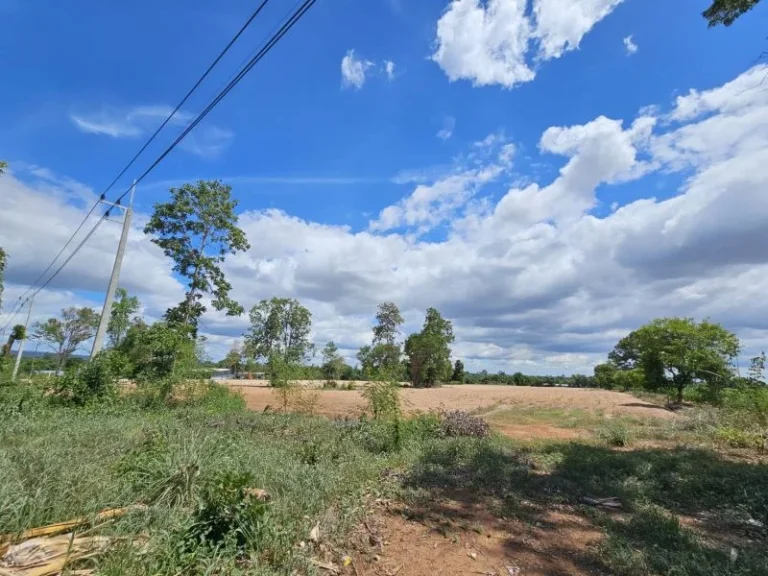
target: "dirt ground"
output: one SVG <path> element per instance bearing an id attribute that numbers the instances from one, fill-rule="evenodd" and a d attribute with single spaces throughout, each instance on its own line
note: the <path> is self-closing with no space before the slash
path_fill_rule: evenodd
<path id="1" fill-rule="evenodd" d="M 406 410 L 410 412 L 421 411 L 461 409 L 469 411 L 484 409 L 503 404 L 532 409 L 551 408 L 573 409 L 599 412 L 607 417 L 618 415 L 670 419 L 675 417 L 674 413 L 625 393 L 604 390 L 586 389 L 523 387 L 496 385 L 446 385 L 432 389 L 421 389 L 403 388 L 401 394 Z M 358 390 L 351 391 L 337 390 L 317 390 L 318 395 L 316 412 L 328 416 L 357 416 L 365 409 L 365 401 Z M 253 381 L 232 380 L 225 382 L 231 387 L 241 391 L 249 408 L 260 411 L 269 406 L 274 409 L 281 403 L 273 390 L 264 381 Z M 366 384 L 361 382 L 358 388 Z"/>
<path id="2" fill-rule="evenodd" d="M 496 518 L 480 503 L 470 506 L 452 499 L 446 499 L 434 503 L 430 509 L 410 509 L 400 503 L 382 502 L 362 526 L 356 538 L 355 565 L 347 574 L 387 576 L 455 576 L 471 574 L 490 576 L 586 576 L 600 572 L 584 552 L 601 542 L 602 534 L 581 517 L 566 508 L 552 510 L 539 522 L 529 524 L 513 519 Z"/>

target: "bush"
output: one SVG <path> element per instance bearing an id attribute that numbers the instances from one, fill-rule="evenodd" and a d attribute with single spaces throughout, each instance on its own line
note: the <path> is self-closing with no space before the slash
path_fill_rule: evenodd
<path id="1" fill-rule="evenodd" d="M 225 471 L 218 473 L 203 486 L 193 517 L 193 522 L 188 533 L 193 548 L 198 545 L 217 546 L 221 544 L 235 544 L 239 550 L 243 550 L 248 542 L 252 545 L 257 543 L 259 530 L 264 521 L 268 505 L 251 494 L 254 480 L 250 473 Z"/>
<path id="2" fill-rule="evenodd" d="M 597 433 L 598 437 L 610 446 L 619 447 L 625 447 L 630 443 L 631 437 L 630 431 L 627 425 L 621 421 L 614 420 L 607 422 L 597 429 Z"/>
<path id="3" fill-rule="evenodd" d="M 367 400 L 367 410 L 372 414 L 375 419 L 387 419 L 398 418 L 401 412 L 400 397 L 400 390 L 398 385 L 393 382 L 373 382 L 362 391 L 362 396 Z"/>
<path id="4" fill-rule="evenodd" d="M 465 411 L 459 410 L 455 410 L 442 413 L 440 428 L 441 435 L 445 437 L 470 437 L 483 438 L 490 435 L 490 427 L 487 422 L 480 418 L 472 415 Z"/>
<path id="5" fill-rule="evenodd" d="M 117 388 L 118 374 L 114 360 L 114 356 L 110 351 L 99 353 L 92 361 L 86 363 L 77 370 L 71 370 L 55 382 L 54 395 L 62 402 L 82 406 L 95 401 L 101 401 L 115 397 Z"/>
<path id="6" fill-rule="evenodd" d="M 729 426 L 718 426 L 715 430 L 713 435 L 716 443 L 736 448 L 741 448 L 764 449 L 768 438 L 763 434 L 759 432 L 752 432 Z"/>

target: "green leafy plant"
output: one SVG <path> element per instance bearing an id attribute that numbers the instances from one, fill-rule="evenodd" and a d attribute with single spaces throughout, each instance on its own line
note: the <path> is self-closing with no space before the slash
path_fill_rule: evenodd
<path id="1" fill-rule="evenodd" d="M 85 364 L 78 369 L 71 370 L 59 379 L 52 382 L 54 386 L 53 393 L 59 401 L 79 406 L 85 405 L 89 403 L 111 399 L 116 396 L 118 376 L 111 353 L 107 351 L 99 354 L 91 361 Z"/>
<path id="2" fill-rule="evenodd" d="M 367 403 L 367 411 L 371 413 L 375 419 L 395 419 L 399 417 L 401 413 L 401 409 L 400 388 L 395 382 L 373 382 L 363 389 L 362 394 Z"/>
<path id="3" fill-rule="evenodd" d="M 597 436 L 603 441 L 610 446 L 619 447 L 623 447 L 628 446 L 631 440 L 631 433 L 629 427 L 623 422 L 619 420 L 609 420 L 597 429 Z"/>
<path id="4" fill-rule="evenodd" d="M 264 522 L 267 510 L 267 503 L 257 498 L 251 490 L 254 483 L 253 475 L 246 472 L 221 471 L 216 473 L 213 478 L 204 483 L 193 516 L 193 522 L 187 533 L 193 546 L 202 545 L 215 546 L 228 541 L 235 544 L 239 550 L 243 550 L 247 544 L 257 542 L 259 529 Z"/>

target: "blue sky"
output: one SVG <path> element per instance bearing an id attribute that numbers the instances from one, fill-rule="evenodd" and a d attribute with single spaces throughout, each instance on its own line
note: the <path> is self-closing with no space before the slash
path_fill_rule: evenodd
<path id="1" fill-rule="evenodd" d="M 681 194 L 703 173 L 735 158 L 701 136 L 713 150 L 696 148 L 696 161 L 689 156 L 684 128 L 730 113 L 724 95 L 716 106 L 697 96 L 697 114 L 684 113 L 677 98 L 759 78 L 768 5 L 761 5 L 729 28 L 708 29 L 700 14 L 706 1 L 604 0 L 589 3 L 554 0 L 425 0 L 319 0 L 307 15 L 138 190 L 138 221 L 166 197 L 169 184 L 216 177 L 229 183 L 262 248 L 250 254 L 250 263 L 232 262 L 233 269 L 253 271 L 235 286 L 250 304 L 277 291 L 307 299 L 319 321 L 317 339 L 344 339 L 350 352 L 361 342 L 377 300 L 400 297 L 412 327 L 418 326 L 425 304 L 423 279 L 449 274 L 428 251 L 499 255 L 504 243 L 549 241 L 572 249 L 548 265 L 584 266 L 597 248 L 582 246 L 592 215 L 618 230 L 604 245 L 619 246 L 632 226 L 618 226 L 622 206 L 639 210 L 652 197 L 668 222 L 678 222 L 675 205 L 662 203 Z M 0 0 L 0 52 L 4 82 L 0 95 L 0 156 L 12 164 L 6 183 L 18 193 L 48 195 L 76 215 L 90 195 L 106 186 L 257 5 L 240 0 L 218 3 L 200 0 L 119 3 L 76 0 L 71 2 Z M 512 275 L 496 288 L 457 281 L 444 305 L 466 329 L 458 347 L 475 366 L 570 371 L 589 367 L 615 335 L 645 317 L 641 312 L 600 319 L 536 323 L 542 314 L 519 279 L 551 255 L 549 244 L 525 266 L 515 254 L 465 265 L 467 274 L 482 277 L 486 271 Z M 273 0 L 164 134 L 117 187 L 121 192 L 224 84 L 294 3 Z M 702 280 L 724 282 L 737 272 L 702 258 L 703 276 L 670 275 L 646 267 L 663 259 L 630 252 L 610 256 L 627 276 L 615 289 L 624 291 L 635 281 L 633 307 L 649 312 L 641 300 L 668 288 L 693 290 Z M 353 270 L 344 258 L 377 258 L 404 271 L 396 291 L 383 289 L 365 299 L 332 288 L 345 271 L 366 286 L 382 272 Z M 552 309 L 587 297 L 595 312 L 604 309 L 599 288 L 579 277 L 554 276 L 532 280 Z M 273 241 L 295 225 L 306 238 L 319 230 L 335 238 L 327 244 L 309 244 L 315 262 L 328 260 L 329 276 L 310 275 L 292 247 Z M 512 199 L 531 195 L 546 206 L 520 219 L 530 202 L 499 223 L 486 220 Z M 244 328 L 245 318 L 231 326 L 213 316 L 210 321 L 218 355 Z M 98 300 L 98 281 L 82 283 L 74 277 L 53 287 L 85 301 Z M 631 157 L 623 168 L 607 167 L 612 136 L 628 137 Z M 727 310 L 721 316 L 758 345 L 762 328 Z M 0 187 L 0 211 L 24 219 L 25 205 Z M 578 157 L 594 163 L 553 191 L 545 192 Z M 18 255 L 8 274 L 20 284 L 39 264 Z M 583 151 L 591 129 L 604 130 L 606 150 Z M 145 286 L 149 315 L 162 313 L 160 290 Z M 494 312 L 460 304 L 500 297 Z M 666 258 L 687 246 L 690 235 L 662 247 Z M 575 213 L 563 212 L 575 195 L 561 198 L 565 186 L 578 186 Z M 682 312 L 708 316 L 720 308 L 681 305 Z M 730 259 L 741 275 L 763 261 Z M 37 256 L 53 252 L 54 238 L 39 241 Z M 518 54 L 507 42 L 519 34 L 527 47 Z M 745 107 L 753 113 L 763 102 L 751 92 Z M 569 345 L 579 361 L 557 363 Z M 654 242 L 665 225 L 656 222 L 645 241 Z M 728 237 L 737 254 L 750 238 Z M 576 6 L 583 26 L 562 5 Z M 492 243 L 478 231 L 499 230 Z M 746 133 L 734 136 L 736 143 L 756 136 Z M 740 91 L 716 93 L 743 99 Z M 480 16 L 486 28 L 474 28 Z"/>

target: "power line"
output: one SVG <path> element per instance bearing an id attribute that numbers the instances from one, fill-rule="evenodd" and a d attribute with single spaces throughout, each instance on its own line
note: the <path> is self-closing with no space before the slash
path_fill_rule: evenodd
<path id="1" fill-rule="evenodd" d="M 7 329 L 12 323 L 14 318 L 20 313 L 24 306 L 29 300 L 27 297 L 21 304 L 15 312 L 11 311 L 11 315 L 9 318 L 0 330 L 0 334 L 4 336 Z M 21 301 L 21 296 L 18 300 Z M 18 303 L 14 307 L 19 304 Z"/>
<path id="2" fill-rule="evenodd" d="M 102 199 L 119 180 L 153 141 L 162 130 L 201 84 L 213 69 L 226 54 L 232 46 L 240 37 L 264 8 L 270 0 L 263 0 L 260 4 L 216 58 L 173 110 L 130 161 L 121 171 L 104 191 L 101 196 Z"/>
<path id="3" fill-rule="evenodd" d="M 83 247 L 96 231 L 101 224 L 107 217 L 109 213 L 108 209 L 101 218 L 96 223 L 88 233 L 56 271 L 33 293 L 32 297 L 36 296 L 41 291 L 53 280 Z"/>
<path id="4" fill-rule="evenodd" d="M 263 0 L 223 49 L 177 105 L 133 157 L 104 190 L 74 232 L 65 243 L 55 257 L 47 267 L 18 299 L 17 304 L 34 288 L 52 268 L 72 242 L 101 202 L 105 200 L 106 195 L 130 168 L 181 108 L 207 77 L 210 73 L 265 7 L 269 0 Z M 118 205 L 123 195 L 116 201 Z M 71 260 L 71 256 L 67 261 Z"/>
<path id="5" fill-rule="evenodd" d="M 314 4 L 317 0 L 305 0 L 299 9 L 281 26 L 279 30 L 259 51 L 228 84 L 167 148 L 136 180 L 136 184 L 142 181 L 210 112 L 250 71 L 282 38 L 304 15 Z M 118 202 L 129 193 L 130 187 L 118 197 L 116 202 Z"/>

